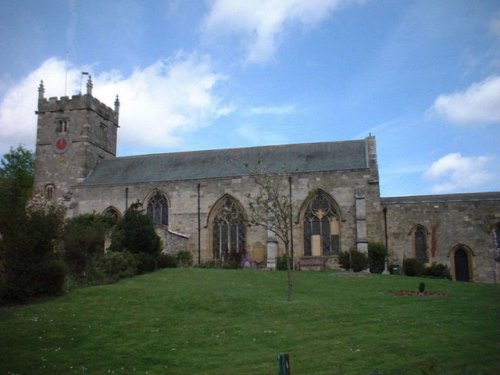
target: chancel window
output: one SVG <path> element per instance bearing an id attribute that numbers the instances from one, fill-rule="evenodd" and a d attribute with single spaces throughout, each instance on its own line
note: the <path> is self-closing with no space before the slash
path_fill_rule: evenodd
<path id="1" fill-rule="evenodd" d="M 304 256 L 327 256 L 338 255 L 340 251 L 340 227 L 339 218 L 331 199 L 323 192 L 318 192 L 311 200 L 306 209 L 303 222 L 304 228 Z"/>
<path id="2" fill-rule="evenodd" d="M 159 225 L 168 225 L 168 204 L 165 195 L 160 192 L 155 192 L 148 202 L 147 209 L 147 214 L 150 219 L 154 224 Z"/>
<path id="3" fill-rule="evenodd" d="M 418 225 L 415 230 L 414 234 L 415 256 L 418 261 L 422 263 L 428 263 L 427 246 L 427 237 L 425 228 L 420 225 Z"/>
<path id="4" fill-rule="evenodd" d="M 245 253 L 245 221 L 241 210 L 238 204 L 230 197 L 226 197 L 222 203 L 213 221 L 213 245 L 214 259 L 221 260 L 226 260 L 231 259 L 236 260 L 240 259 Z"/>

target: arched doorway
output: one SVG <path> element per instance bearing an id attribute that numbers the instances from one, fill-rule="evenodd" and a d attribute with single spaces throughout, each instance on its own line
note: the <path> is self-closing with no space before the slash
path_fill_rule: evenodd
<path id="1" fill-rule="evenodd" d="M 455 251 L 454 257 L 455 267 L 455 279 L 458 281 L 470 281 L 469 269 L 468 254 L 463 248 L 460 248 Z"/>
<path id="2" fill-rule="evenodd" d="M 472 280 L 471 269 L 472 269 L 471 264 L 471 258 L 470 253 L 464 246 L 459 246 L 454 249 L 453 255 L 454 271 L 455 281 L 463 281 L 468 282 Z"/>

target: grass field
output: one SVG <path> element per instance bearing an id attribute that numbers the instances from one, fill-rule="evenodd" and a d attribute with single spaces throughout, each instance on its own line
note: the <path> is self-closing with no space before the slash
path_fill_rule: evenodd
<path id="1" fill-rule="evenodd" d="M 166 269 L 155 273 L 121 281 L 117 284 L 75 290 L 57 299 L 28 306 L 18 307 L 0 315 L 0 374 L 217 374 L 278 374 L 277 354 L 290 353 L 291 375 L 334 374 L 500 374 L 500 286 L 394 276 L 373 275 L 365 278 L 336 277 L 329 272 L 295 272 L 295 301 L 286 302 L 286 273 L 249 270 Z M 420 281 L 425 281 L 428 291 L 445 292 L 447 297 L 395 296 L 390 292 L 397 290 L 417 290 Z"/>

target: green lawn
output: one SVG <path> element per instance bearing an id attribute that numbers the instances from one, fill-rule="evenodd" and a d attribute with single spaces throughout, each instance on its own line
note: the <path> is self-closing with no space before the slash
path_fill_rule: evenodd
<path id="1" fill-rule="evenodd" d="M 17 308 L 0 315 L 0 374 L 69 374 L 76 373 L 99 374 L 278 374 L 277 354 L 290 352 L 292 375 L 335 374 L 500 374 L 500 286 L 394 276 L 373 275 L 365 278 L 336 277 L 329 272 L 295 272 L 295 302 L 286 302 L 286 273 L 246 270 L 167 269 L 155 273 L 125 280 L 117 284 L 75 290 L 60 298 L 48 302 Z M 425 281 L 428 290 L 448 293 L 446 298 L 394 296 L 392 290 L 416 290 L 420 281 Z"/>

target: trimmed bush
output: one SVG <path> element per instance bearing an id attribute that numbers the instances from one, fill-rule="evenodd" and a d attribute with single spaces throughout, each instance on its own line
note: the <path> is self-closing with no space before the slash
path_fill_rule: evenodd
<path id="1" fill-rule="evenodd" d="M 387 255 L 387 251 L 386 246 L 380 243 L 370 242 L 368 245 L 368 252 L 370 272 L 373 273 L 382 273 L 385 268 L 385 259 Z"/>
<path id="2" fill-rule="evenodd" d="M 177 266 L 180 267 L 191 267 L 193 263 L 193 257 L 191 252 L 187 251 L 180 251 L 176 254 Z"/>
<path id="3" fill-rule="evenodd" d="M 288 259 L 287 255 L 281 255 L 283 256 L 278 256 L 276 260 L 276 269 L 280 271 L 286 271 L 287 269 L 287 265 Z"/>
<path id="4" fill-rule="evenodd" d="M 96 265 L 97 270 L 94 274 L 101 272 L 111 281 L 116 281 L 122 278 L 134 276 L 137 272 L 137 266 L 135 257 L 131 254 L 127 252 L 108 252 L 102 257 L 98 261 Z"/>
<path id="5" fill-rule="evenodd" d="M 444 278 L 451 279 L 450 272 L 447 266 L 442 264 L 436 263 L 434 262 L 429 266 L 425 268 L 424 272 L 424 276 L 432 277 L 437 278 Z"/>
<path id="6" fill-rule="evenodd" d="M 355 249 L 354 249 L 349 252 L 341 252 L 339 255 L 339 262 L 342 267 L 347 270 L 351 269 L 355 272 L 359 272 L 364 270 L 368 268 L 369 264 L 368 256 L 366 254 Z"/>
<path id="7" fill-rule="evenodd" d="M 137 270 L 137 274 L 143 274 L 147 273 L 152 272 L 157 268 L 157 263 L 155 259 L 150 255 L 146 253 L 140 253 L 134 254 L 134 256 L 136 263 Z"/>
<path id="8" fill-rule="evenodd" d="M 403 269 L 404 275 L 409 276 L 422 276 L 424 273 L 425 269 L 425 265 L 414 258 L 405 258 L 403 262 Z"/>
<path id="9" fill-rule="evenodd" d="M 158 268 L 176 268 L 177 266 L 177 257 L 173 255 L 165 253 L 160 253 L 156 256 L 156 260 Z"/>

